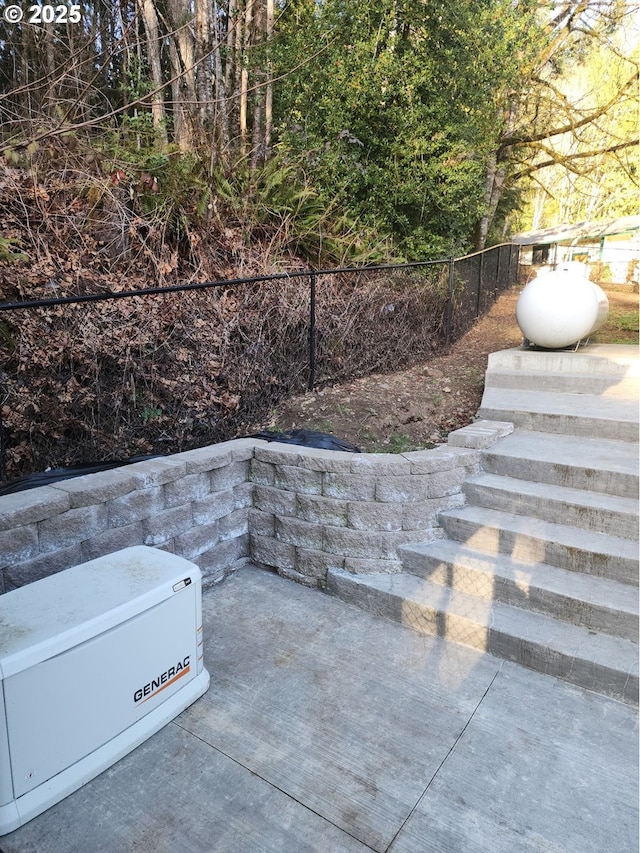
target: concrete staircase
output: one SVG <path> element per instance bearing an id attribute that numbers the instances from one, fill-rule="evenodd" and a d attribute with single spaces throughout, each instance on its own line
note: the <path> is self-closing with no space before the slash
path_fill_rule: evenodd
<path id="1" fill-rule="evenodd" d="M 364 575 L 330 572 L 329 591 L 379 614 L 401 621 L 418 630 L 471 646 L 631 704 L 638 703 L 638 354 L 636 348 L 590 345 L 576 352 L 503 351 L 490 356 L 480 417 L 513 422 L 515 430 L 481 453 L 481 472 L 465 481 L 466 506 L 440 514 L 440 523 L 447 537 L 402 548 L 403 573 Z"/>

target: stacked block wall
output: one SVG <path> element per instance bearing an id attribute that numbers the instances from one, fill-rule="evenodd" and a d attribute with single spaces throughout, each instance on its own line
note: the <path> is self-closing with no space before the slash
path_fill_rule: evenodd
<path id="1" fill-rule="evenodd" d="M 329 567 L 358 572 L 398 571 L 401 567 L 396 549 L 401 545 L 438 536 L 437 512 L 464 503 L 460 485 L 468 474 L 478 470 L 478 450 L 450 446 L 396 455 L 324 451 L 250 439 L 240 439 L 0 497 L 0 593 L 69 567 L 131 545 L 148 544 L 183 556 L 200 566 L 205 586 L 216 582 L 249 560 L 309 585 L 323 586 Z"/>

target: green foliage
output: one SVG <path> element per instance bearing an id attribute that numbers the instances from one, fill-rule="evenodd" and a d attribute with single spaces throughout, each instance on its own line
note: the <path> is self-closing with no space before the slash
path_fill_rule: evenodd
<path id="1" fill-rule="evenodd" d="M 522 230 L 549 227 L 561 221 L 605 220 L 638 213 L 638 146 L 618 147 L 622 140 L 637 140 L 639 102 L 637 79 L 616 104 L 574 135 L 564 134 L 558 137 L 538 155 L 533 147 L 526 152 L 529 162 L 556 160 L 555 164 L 533 174 L 527 185 L 526 207 L 520 224 Z M 550 86 L 535 99 L 524 116 L 525 128 L 535 134 L 547 126 L 561 126 L 566 123 L 564 111 L 557 108 L 557 99 L 550 98 L 551 85 L 566 101 L 577 105 L 581 115 L 596 114 L 611 101 L 637 70 L 640 63 L 640 51 L 637 40 L 637 29 L 626 33 L 622 27 L 603 44 L 597 41 L 578 51 L 571 51 L 549 77 Z M 581 159 L 567 169 L 567 158 L 572 152 Z"/>
<path id="2" fill-rule="evenodd" d="M 124 171 L 136 211 L 160 224 L 167 237 L 179 238 L 194 228 L 214 222 L 221 230 L 237 227 L 247 248 L 255 242 L 268 245 L 273 256 L 297 256 L 313 264 L 387 261 L 393 256 L 388 242 L 377 234 L 372 217 L 366 224 L 340 207 L 338 198 L 331 199 L 313 184 L 305 158 L 277 149 L 264 167 L 251 172 L 246 161 L 239 162 L 228 176 L 218 169 L 211 172 L 210 163 L 197 153 L 181 152 L 171 147 L 167 150 L 156 148 L 151 137 L 147 138 L 148 145 L 139 149 L 128 137 L 114 133 L 103 147 L 114 172 L 118 167 Z"/>
<path id="3" fill-rule="evenodd" d="M 3 319 L 0 323 L 0 347 L 6 350 L 6 354 L 13 354 L 15 347 L 15 341 L 11 329 Z"/>
<path id="4" fill-rule="evenodd" d="M 624 312 L 617 315 L 615 319 L 617 327 L 622 330 L 638 332 L 638 311 L 633 312 Z"/>
<path id="5" fill-rule="evenodd" d="M 140 414 L 141 419 L 145 423 L 157 419 L 161 417 L 163 413 L 163 409 L 147 406 L 143 408 Z"/>
<path id="6" fill-rule="evenodd" d="M 157 148 L 152 132 L 146 138 L 144 147 L 138 148 L 127 135 L 115 134 L 109 138 L 104 148 L 114 171 L 119 168 L 125 172 L 125 183 L 129 186 L 133 206 L 136 211 L 160 225 L 167 238 L 178 238 L 206 221 L 211 190 L 211 182 L 206 172 L 206 166 L 196 153 L 182 152 L 171 146 L 166 150 Z"/>
<path id="7" fill-rule="evenodd" d="M 284 254 L 297 256 L 315 264 L 354 262 L 374 262 L 389 258 L 389 248 L 376 232 L 372 225 L 360 224 L 346 212 L 340 210 L 337 198 L 330 199 L 314 186 L 303 168 L 302 157 L 295 163 L 290 154 L 283 155 L 278 150 L 262 169 L 252 173 L 238 168 L 230 179 L 216 175 L 214 193 L 237 220 L 247 241 L 257 238 L 269 242 L 274 255 Z"/>
<path id="8" fill-rule="evenodd" d="M 404 453 L 419 449 L 419 447 L 407 433 L 403 433 L 393 432 L 389 437 L 389 447 L 387 448 L 388 452 L 395 453 Z"/>
<path id="9" fill-rule="evenodd" d="M 316 54 L 313 61 L 287 77 L 287 85 L 277 91 L 276 118 L 281 149 L 304 159 L 310 177 L 324 202 L 336 204 L 352 217 L 392 235 L 399 252 L 410 259 L 466 250 L 484 206 L 486 159 L 505 127 L 499 117 L 506 95 L 518 85 L 535 37 L 534 4 L 486 0 L 473 4 L 384 0 L 373 5 L 352 0 L 330 0 L 319 6 L 301 2 L 286 5 L 277 58 L 283 71 L 293 65 L 293 57 Z"/>
<path id="10" fill-rule="evenodd" d="M 124 115 L 122 121 L 122 129 L 124 134 L 135 134 L 138 139 L 154 140 L 154 131 L 151 113 L 147 111 L 136 111 L 135 113 Z"/>
<path id="11" fill-rule="evenodd" d="M 637 345 L 639 337 L 639 316 L 638 309 L 628 310 L 614 308 L 609 314 L 604 324 L 595 334 L 594 340 L 599 343 L 616 344 Z"/>
<path id="12" fill-rule="evenodd" d="M 21 246 L 21 241 L 17 239 L 0 237 L 0 262 L 13 263 L 17 263 L 29 260 L 29 256 L 23 252 L 17 251 L 15 250 L 14 246 Z"/>
<path id="13" fill-rule="evenodd" d="M 77 45 L 59 29 L 0 44 L 0 89 L 7 118 L 0 141 L 7 166 L 25 168 L 45 159 L 52 142 L 74 136 L 68 154 L 88 143 L 101 151 L 101 162 L 91 166 L 91 180 L 109 193 L 107 161 L 127 173 L 119 188 L 131 189 L 130 202 L 120 191 L 112 193 L 113 206 L 120 204 L 123 224 L 131 212 L 151 220 L 154 231 L 177 241 L 201 226 L 240 227 L 245 246 L 263 237 L 275 252 L 300 254 L 306 261 L 415 259 L 461 253 L 487 238 L 502 239 L 505 221 L 522 202 L 518 185 L 555 147 L 562 179 L 577 188 L 570 205 L 548 203 L 549 216 L 592 218 L 591 206 L 628 213 L 636 201 L 637 158 L 627 143 L 638 133 L 634 99 L 618 70 L 633 59 L 616 30 L 633 5 L 619 0 L 556 3 L 551 0 L 321 0 L 292 0 L 278 4 L 273 27 L 263 3 L 254 4 L 251 24 L 248 3 L 220 0 L 207 26 L 177 27 L 178 6 L 153 0 L 139 8 L 134 4 L 97 4 Z M 593 107 L 593 93 L 601 89 L 615 107 L 596 121 L 582 121 Z M 601 150 L 604 137 L 612 144 L 609 158 L 582 160 L 585 145 Z M 559 198 L 557 174 L 549 187 L 549 197 Z M 49 58 L 56 43 L 56 73 L 52 75 Z M 596 205 L 592 199 L 590 179 L 600 188 Z M 572 133 L 552 133 L 557 122 Z M 577 78 L 585 90 L 574 99 Z M 600 38 L 598 50 L 584 46 Z"/>

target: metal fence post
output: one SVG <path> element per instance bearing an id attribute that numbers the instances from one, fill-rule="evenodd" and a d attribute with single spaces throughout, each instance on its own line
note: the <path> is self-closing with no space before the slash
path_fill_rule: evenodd
<path id="1" fill-rule="evenodd" d="M 520 252 L 521 248 L 520 245 L 510 244 L 509 251 L 509 268 L 511 274 L 512 262 L 512 256 L 515 255 L 515 272 L 512 276 L 514 283 L 519 284 L 520 282 Z"/>
<path id="2" fill-rule="evenodd" d="M 309 341 L 308 345 L 309 351 L 309 367 L 308 390 L 313 390 L 315 383 L 316 340 L 316 275 L 315 271 L 310 271 L 310 307 L 309 330 Z"/>
<path id="3" fill-rule="evenodd" d="M 452 255 L 449 260 L 448 289 L 446 312 L 445 344 L 448 345 L 451 343 L 452 331 L 453 298 L 454 292 L 454 270 L 455 260 Z"/>
<path id="4" fill-rule="evenodd" d="M 6 452 L 4 430 L 4 426 L 2 418 L 2 403 L 0 400 L 0 480 L 6 480 Z"/>
<path id="5" fill-rule="evenodd" d="M 477 294 L 476 303 L 476 319 L 478 319 L 480 315 L 481 303 L 483 288 L 484 262 L 486 250 L 483 250 L 480 254 L 478 276 Z"/>
<path id="6" fill-rule="evenodd" d="M 314 390 L 316 379 L 317 341 L 316 314 L 316 284 L 318 275 L 355 274 L 393 269 L 404 269 L 433 266 L 439 270 L 437 280 L 441 287 L 444 265 L 448 263 L 448 283 L 444 317 L 440 314 L 437 322 L 444 322 L 445 328 L 440 327 L 438 333 L 444 337 L 444 346 L 450 346 L 454 336 L 454 319 L 457 332 L 466 331 L 467 317 L 468 288 L 471 284 L 472 274 L 468 261 L 478 253 L 459 258 L 457 290 L 456 295 L 456 258 L 453 256 L 406 264 L 387 264 L 335 269 L 301 270 L 264 276 L 141 288 L 124 291 L 112 291 L 12 302 L 0 302 L 0 318 L 5 311 L 17 311 L 37 308 L 113 300 L 215 288 L 226 288 L 262 282 L 288 280 L 295 277 L 302 281 L 307 275 L 310 279 L 308 345 L 308 390 Z M 8 428 L 4 428 L 0 411 L 0 479 L 5 479 L 10 445 Z M 507 277 L 511 277 L 515 265 L 516 281 L 519 268 L 520 245 L 508 244 Z M 481 260 L 476 315 L 482 307 L 482 282 L 485 260 Z M 504 269 L 504 261 L 499 253 L 495 280 L 499 280 Z M 329 378 L 329 367 L 325 364 L 325 381 Z M 299 383 L 301 379 L 297 373 L 294 380 Z M 298 341 L 300 356 L 302 341 Z M 457 295 L 458 304 L 454 303 Z"/>

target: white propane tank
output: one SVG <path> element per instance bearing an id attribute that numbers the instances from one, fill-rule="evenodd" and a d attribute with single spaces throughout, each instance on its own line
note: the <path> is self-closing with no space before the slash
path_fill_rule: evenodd
<path id="1" fill-rule="evenodd" d="M 516 319 L 525 338 L 533 345 L 550 349 L 564 348 L 587 338 L 600 328 L 607 318 L 609 307 L 608 299 L 602 289 L 568 264 L 554 271 L 541 274 L 526 285 L 519 297 L 516 308 Z"/>

